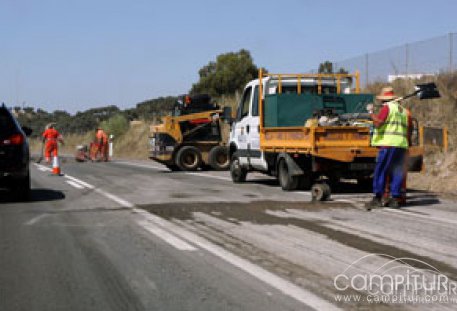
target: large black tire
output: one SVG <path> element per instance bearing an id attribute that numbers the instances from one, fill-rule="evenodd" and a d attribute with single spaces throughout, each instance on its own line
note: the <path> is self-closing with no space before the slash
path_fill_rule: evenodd
<path id="1" fill-rule="evenodd" d="M 13 186 L 13 190 L 14 198 L 18 201 L 29 201 L 31 196 L 31 183 L 30 174 L 28 174 L 27 177 L 21 179 L 15 182 Z"/>
<path id="2" fill-rule="evenodd" d="M 198 169 L 201 165 L 202 163 L 202 157 L 200 152 L 196 147 L 190 146 L 184 146 L 177 152 L 176 157 L 176 164 L 181 170 L 186 171 L 194 171 Z"/>
<path id="3" fill-rule="evenodd" d="M 246 181 L 247 173 L 248 173 L 246 168 L 243 168 L 240 164 L 239 158 L 235 152 L 232 157 L 230 161 L 230 172 L 232 180 L 235 183 L 242 183 Z"/>
<path id="4" fill-rule="evenodd" d="M 291 176 L 289 173 L 289 169 L 287 163 L 285 159 L 281 159 L 279 163 L 278 164 L 278 177 L 279 183 L 281 187 L 284 191 L 292 191 L 297 189 L 299 184 L 299 177 L 297 176 Z"/>
<path id="5" fill-rule="evenodd" d="M 209 151 L 208 158 L 208 162 L 211 167 L 215 170 L 220 171 L 229 169 L 230 165 L 230 161 L 228 152 L 228 148 L 224 146 L 215 146 Z"/>

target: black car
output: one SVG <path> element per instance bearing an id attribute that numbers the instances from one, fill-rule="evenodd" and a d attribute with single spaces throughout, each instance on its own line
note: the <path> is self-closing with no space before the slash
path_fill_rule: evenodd
<path id="1" fill-rule="evenodd" d="M 31 185 L 30 184 L 30 171 L 29 166 L 30 154 L 27 136 L 31 134 L 32 130 L 25 127 L 21 127 L 13 115 L 3 103 L 0 107 L 0 188 L 7 188 L 12 190 L 17 199 L 26 200 L 29 198 Z"/>

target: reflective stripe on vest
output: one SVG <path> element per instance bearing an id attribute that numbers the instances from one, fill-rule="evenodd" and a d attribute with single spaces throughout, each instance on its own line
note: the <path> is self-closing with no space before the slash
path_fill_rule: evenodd
<path id="1" fill-rule="evenodd" d="M 390 102 L 387 104 L 389 108 L 389 114 L 384 124 L 379 127 L 374 129 L 372 140 L 372 146 L 383 146 L 404 148 L 408 148 L 408 142 L 407 138 L 408 128 L 408 117 L 407 112 L 405 108 L 401 107 L 395 102 Z"/>

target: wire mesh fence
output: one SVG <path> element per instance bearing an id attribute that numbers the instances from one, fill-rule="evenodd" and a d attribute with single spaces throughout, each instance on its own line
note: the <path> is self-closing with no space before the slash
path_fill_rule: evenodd
<path id="1" fill-rule="evenodd" d="M 335 70 L 342 68 L 351 72 L 358 70 L 360 74 L 362 87 L 374 82 L 390 82 L 398 78 L 420 78 L 424 76 L 432 76 L 444 72 L 451 72 L 457 69 L 457 33 L 449 33 L 449 34 L 421 41 L 410 43 L 380 51 L 366 54 L 340 61 L 333 61 Z"/>
<path id="2" fill-rule="evenodd" d="M 429 147 L 431 146 L 438 147 L 446 152 L 448 148 L 448 143 L 447 128 L 431 127 L 424 126 L 422 130 L 423 132 L 423 138 L 422 145 Z"/>

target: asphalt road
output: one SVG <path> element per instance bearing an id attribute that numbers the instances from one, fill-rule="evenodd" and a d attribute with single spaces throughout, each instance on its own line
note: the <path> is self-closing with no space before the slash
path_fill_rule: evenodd
<path id="1" fill-rule="evenodd" d="M 429 193 L 411 192 L 409 206 L 400 210 L 383 209 L 366 212 L 361 206 L 370 196 L 347 184 L 332 195 L 332 202 L 321 204 L 311 203 L 309 192 L 284 193 L 271 179 L 254 174 L 242 185 L 233 185 L 227 172 L 171 172 L 154 162 L 140 161 L 118 161 L 110 163 L 76 163 L 68 159 L 61 167 L 65 176 L 51 176 L 48 167 L 32 164 L 32 181 L 33 193 L 31 202 L 8 202 L 8 191 L 0 191 L 0 310 L 289 310 L 374 309 L 378 310 L 405 309 L 455 309 L 457 300 L 444 303 L 416 303 L 373 302 L 359 281 L 344 288 L 335 278 L 343 273 L 349 279 L 361 271 L 374 272 L 395 261 L 395 267 L 425 269 L 457 281 L 457 203 Z M 395 274 L 407 275 L 404 270 Z"/>

